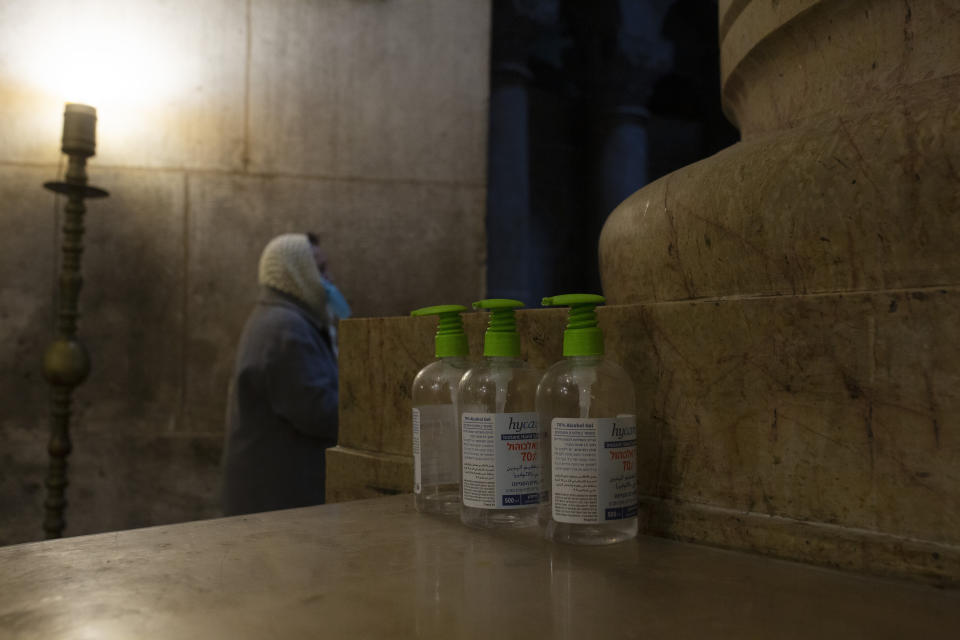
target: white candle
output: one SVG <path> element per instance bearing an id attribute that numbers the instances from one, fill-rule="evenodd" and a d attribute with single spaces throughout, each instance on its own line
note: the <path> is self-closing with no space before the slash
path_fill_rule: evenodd
<path id="1" fill-rule="evenodd" d="M 91 106 L 73 103 L 67 103 L 65 109 L 62 142 L 62 149 L 65 154 L 80 154 L 86 156 L 94 156 L 96 144 L 96 110 Z"/>

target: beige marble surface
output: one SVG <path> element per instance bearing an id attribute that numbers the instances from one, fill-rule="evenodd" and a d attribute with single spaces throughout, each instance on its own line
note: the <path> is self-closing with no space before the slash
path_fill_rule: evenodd
<path id="1" fill-rule="evenodd" d="M 907 94 L 930 79 L 942 78 L 955 87 L 960 64 L 960 40 L 956 36 L 960 21 L 955 1 L 851 0 L 722 0 L 719 4 L 722 102 L 725 111 L 746 139 L 763 132 L 779 130 L 865 108 L 881 111 L 892 105 L 886 100 L 908 86 Z"/>
<path id="2" fill-rule="evenodd" d="M 394 0 L 390 2 L 289 0 L 285 2 L 255 0 L 249 4 L 252 38 L 249 54 L 251 135 L 250 167 L 255 172 L 360 177 L 364 179 L 431 181 L 485 187 L 490 7 L 489 0 L 448 1 Z M 431 211 L 415 226 L 430 227 L 437 215 Z M 464 238 L 474 232 L 464 229 Z"/>
<path id="3" fill-rule="evenodd" d="M 623 202 L 608 218 L 600 237 L 600 269 L 607 302 L 619 304 L 680 300 L 715 296 L 800 295 L 845 291 L 875 291 L 956 284 L 960 278 L 960 261 L 955 246 L 960 191 L 957 170 L 960 154 L 960 16 L 955 2 L 906 2 L 899 0 L 724 0 L 719 3 L 722 99 L 724 111 L 741 132 L 744 141 L 651 183 Z"/>
<path id="4" fill-rule="evenodd" d="M 723 108 L 742 133 L 742 142 L 647 185 L 620 204 L 604 224 L 599 247 L 604 296 L 624 311 L 610 310 L 608 327 L 636 384 L 641 417 L 648 417 L 647 440 L 639 445 L 640 488 L 650 520 L 643 531 L 879 574 L 894 574 L 955 585 L 960 581 L 960 504 L 957 340 L 960 263 L 956 249 L 960 154 L 960 13 L 949 3 L 882 0 L 721 0 L 718 6 Z"/>
<path id="5" fill-rule="evenodd" d="M 605 334 L 608 357 L 624 365 L 634 381 L 638 405 L 638 491 L 644 498 L 642 532 L 851 570 L 960 586 L 960 419 L 960 346 L 953 337 L 960 320 L 960 292 L 953 287 L 892 292 L 708 300 L 601 307 L 597 316 Z M 410 383 L 417 369 L 431 360 L 433 323 L 415 318 L 373 318 L 341 323 L 341 445 L 328 453 L 328 500 L 341 501 L 412 490 Z M 525 357 L 538 366 L 560 359 L 564 310 L 521 310 L 517 317 Z M 467 332 L 476 355 L 484 326 L 476 314 L 467 314 Z"/>
<path id="6" fill-rule="evenodd" d="M 364 450 L 341 446 L 337 446 L 326 450 L 326 502 L 332 503 L 373 498 L 402 493 L 412 493 L 414 468 L 412 456 L 405 456 Z"/>
<path id="7" fill-rule="evenodd" d="M 383 318 L 358 318 L 342 321 L 339 326 L 340 366 L 339 445 L 352 449 L 412 457 L 411 422 L 411 383 L 420 369 L 435 359 L 436 318 L 387 317 Z M 525 309 L 517 315 L 518 332 L 524 337 L 521 343 L 522 357 L 536 367 L 544 368 L 560 357 L 562 346 L 562 332 L 567 312 L 562 309 L 545 309 L 534 312 Z M 469 312 L 462 314 L 471 356 L 477 359 L 481 358 L 487 313 Z M 469 305 L 471 301 L 464 301 L 438 295 L 437 299 Z M 405 490 L 412 490 L 412 478 Z"/>
<path id="8" fill-rule="evenodd" d="M 806 566 L 647 537 L 607 548 L 586 548 L 550 545 L 533 530 L 497 533 L 469 530 L 454 521 L 415 514 L 409 495 L 0 548 L 0 638 L 458 638 L 754 638 L 942 637 L 960 627 L 960 592 L 855 576 Z"/>

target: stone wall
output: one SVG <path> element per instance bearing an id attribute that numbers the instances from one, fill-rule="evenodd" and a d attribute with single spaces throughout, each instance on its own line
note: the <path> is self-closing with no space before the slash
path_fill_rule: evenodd
<path id="1" fill-rule="evenodd" d="M 634 381 L 638 407 L 638 487 L 641 497 L 641 532 L 846 569 L 957 586 L 960 582 L 960 486 L 955 471 L 960 463 L 957 426 L 960 348 L 952 336 L 960 322 L 956 292 L 936 289 L 819 297 L 763 297 L 750 300 L 722 299 L 602 307 L 597 311 L 609 358 L 624 365 Z M 410 388 L 414 375 L 432 359 L 435 318 L 369 318 L 342 322 L 342 354 L 348 357 L 341 371 L 341 428 L 338 446 L 328 451 L 328 500 L 341 501 L 412 491 Z M 524 359 L 542 369 L 561 357 L 565 310 L 522 310 L 516 315 Z M 473 355 L 482 353 L 483 314 L 464 315 Z M 939 348 L 917 349 L 920 339 Z"/>
<path id="2" fill-rule="evenodd" d="M 332 0 L 243 0 L 74 3 L 56 0 L 19 0 L 0 9 L 0 160 L 0 545 L 39 538 L 47 437 L 47 387 L 41 376 L 41 355 L 52 335 L 61 203 L 40 186 L 60 172 L 59 131 L 65 94 L 44 74 L 69 65 L 83 50 L 77 39 L 96 43 L 101 65 L 70 69 L 92 88 L 107 69 L 116 74 L 90 102 L 98 108 L 98 154 L 88 165 L 91 183 L 111 191 L 110 199 L 88 202 L 80 333 L 94 361 L 90 379 L 76 391 L 66 535 L 72 535 L 215 516 L 226 387 L 239 332 L 256 294 L 256 262 L 268 238 L 286 231 L 315 230 L 323 234 L 334 276 L 358 315 L 398 314 L 440 298 L 474 299 L 483 293 L 485 178 L 489 20 L 488 0 Z"/>
<path id="3" fill-rule="evenodd" d="M 651 339 L 660 380 L 652 397 L 653 416 L 661 425 L 661 474 L 651 494 L 652 532 L 857 569 L 960 583 L 960 477 L 958 330 L 960 304 L 960 254 L 956 250 L 960 192 L 960 14 L 950 3 L 883 0 L 720 0 L 722 106 L 744 140 L 707 159 L 663 177 L 632 195 L 610 215 L 600 239 L 601 273 L 608 300 L 644 310 L 638 315 Z"/>

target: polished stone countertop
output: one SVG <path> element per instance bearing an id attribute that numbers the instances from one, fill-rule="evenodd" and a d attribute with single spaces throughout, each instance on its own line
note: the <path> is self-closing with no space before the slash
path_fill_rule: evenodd
<path id="1" fill-rule="evenodd" d="M 466 529 L 455 520 L 416 514 L 410 495 L 80 537 L 0 548 L 0 638 L 391 638 L 910 638 L 955 637 L 960 630 L 960 592 L 872 578 L 651 537 L 607 547 L 572 547 L 544 542 L 534 530 L 489 532 Z"/>

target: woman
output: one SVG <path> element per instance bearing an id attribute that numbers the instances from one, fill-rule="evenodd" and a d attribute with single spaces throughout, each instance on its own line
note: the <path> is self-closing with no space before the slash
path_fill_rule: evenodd
<path id="1" fill-rule="evenodd" d="M 258 263 L 261 295 L 243 330 L 229 392 L 222 501 L 225 516 L 324 503 L 325 449 L 337 443 L 338 369 L 329 327 L 327 287 L 332 287 L 320 274 L 326 267 L 326 258 L 306 234 L 284 234 L 269 241 Z"/>

